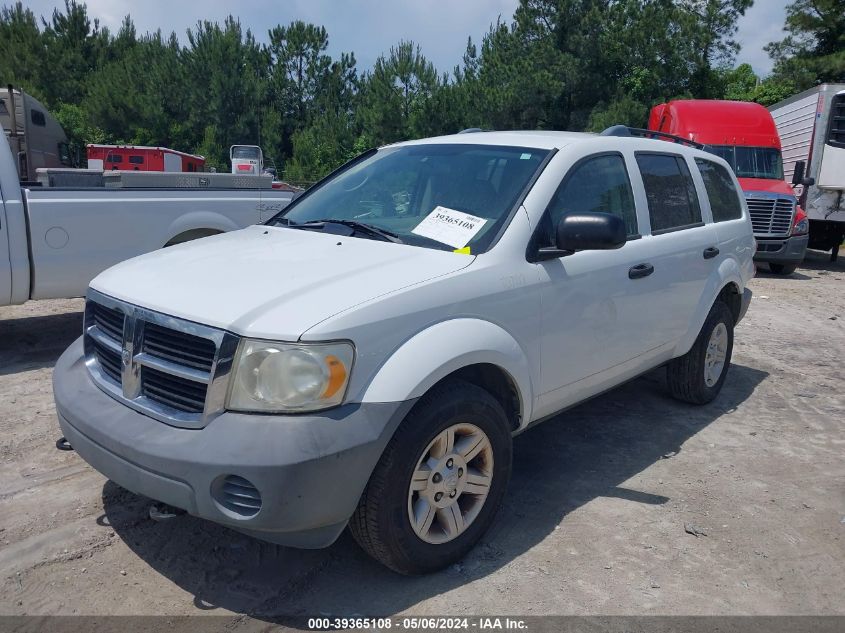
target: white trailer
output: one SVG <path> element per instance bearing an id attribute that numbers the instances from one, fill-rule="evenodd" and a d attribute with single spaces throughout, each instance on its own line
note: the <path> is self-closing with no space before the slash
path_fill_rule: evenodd
<path id="1" fill-rule="evenodd" d="M 104 176 L 102 172 L 82 170 L 47 170 L 38 174 L 43 185 L 61 180 L 78 186 L 20 186 L 16 162 L 8 143 L 0 142 L 0 305 L 21 303 L 30 299 L 65 298 L 83 296 L 91 279 L 114 264 L 147 252 L 193 239 L 242 228 L 268 219 L 283 209 L 293 197 L 293 192 L 271 189 L 271 177 L 249 179 L 246 187 L 239 186 L 241 178 L 226 174 L 161 174 L 134 172 L 111 172 Z M 180 178 L 202 179 L 196 181 L 176 182 Z"/>
<path id="2" fill-rule="evenodd" d="M 809 248 L 832 251 L 831 262 L 836 260 L 839 248 L 845 238 L 845 140 L 845 84 L 822 84 L 769 107 L 781 138 L 785 178 L 796 188 L 796 194 L 810 221 Z"/>

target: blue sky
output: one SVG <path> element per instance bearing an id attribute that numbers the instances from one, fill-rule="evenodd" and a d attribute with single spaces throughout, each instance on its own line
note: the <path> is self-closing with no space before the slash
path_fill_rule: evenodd
<path id="1" fill-rule="evenodd" d="M 227 0 L 205 0 L 201 2 L 178 2 L 159 0 L 87 0 L 89 13 L 109 28 L 117 28 L 125 14 L 131 14 L 139 33 L 160 28 L 165 32 L 176 31 L 183 40 L 185 31 L 200 19 L 221 21 L 230 13 L 238 16 L 243 24 L 251 29 L 260 41 L 266 41 L 266 32 L 270 27 L 298 19 L 324 25 L 329 32 L 330 52 L 353 51 L 362 69 L 370 68 L 377 57 L 401 39 L 410 39 L 420 44 L 424 54 L 442 71 L 450 71 L 460 60 L 470 34 L 477 43 L 490 25 L 500 17 L 509 20 L 518 2 L 514 0 L 252 0 L 238 3 Z M 744 45 L 737 62 L 749 62 L 758 74 L 765 75 L 771 71 L 771 62 L 762 47 L 770 41 L 781 39 L 787 0 L 755 0 L 754 5 L 739 24 L 738 40 Z M 49 17 L 55 6 L 64 3 L 47 0 L 25 0 L 24 4 L 37 14 Z M 5 5 L 13 0 L 1 0 Z"/>

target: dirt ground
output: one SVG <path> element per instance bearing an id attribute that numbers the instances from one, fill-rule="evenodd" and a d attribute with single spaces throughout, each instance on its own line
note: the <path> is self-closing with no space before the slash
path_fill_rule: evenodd
<path id="1" fill-rule="evenodd" d="M 245 613 L 264 620 L 272 615 L 644 614 L 845 614 L 845 368 L 845 263 L 832 264 L 818 254 L 788 279 L 760 273 L 751 285 L 755 295 L 747 317 L 737 328 L 733 365 L 720 398 L 706 407 L 691 407 L 669 399 L 660 369 L 540 426 L 515 440 L 515 470 L 505 505 L 492 530 L 464 562 L 440 573 L 420 578 L 401 578 L 370 561 L 345 533 L 333 547 L 319 551 L 299 551 L 266 544 L 190 516 L 159 524 L 148 519 L 149 501 L 121 489 L 87 466 L 76 454 L 53 448 L 59 435 L 51 393 L 51 372 L 56 358 L 81 331 L 81 300 L 33 302 L 0 310 L 0 614 L 215 614 L 228 616 L 226 628 L 237 628 Z M 695 525 L 707 535 L 687 534 L 685 524 Z"/>

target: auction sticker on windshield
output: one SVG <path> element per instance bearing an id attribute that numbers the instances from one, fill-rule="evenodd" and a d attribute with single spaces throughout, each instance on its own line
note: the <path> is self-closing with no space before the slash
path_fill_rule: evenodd
<path id="1" fill-rule="evenodd" d="M 486 223 L 487 219 L 481 218 L 459 211 L 441 206 L 437 206 L 425 219 L 413 229 L 412 233 L 438 241 L 458 249 L 465 247 Z"/>

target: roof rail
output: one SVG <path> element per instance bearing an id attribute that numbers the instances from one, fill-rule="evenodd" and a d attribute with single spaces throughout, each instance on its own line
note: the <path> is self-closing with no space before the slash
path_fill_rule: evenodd
<path id="1" fill-rule="evenodd" d="M 705 145 L 679 136 L 657 131 L 631 127 L 620 125 L 615 125 L 604 130 L 600 135 L 605 136 L 632 137 L 651 138 L 661 140 L 665 140 L 693 147 L 699 149 L 704 149 Z"/>
<path id="2" fill-rule="evenodd" d="M 472 128 L 467 128 L 462 130 L 457 133 L 459 134 L 463 134 L 470 133 L 483 132 L 486 131 L 481 128 L 475 127 L 474 127 Z"/>

